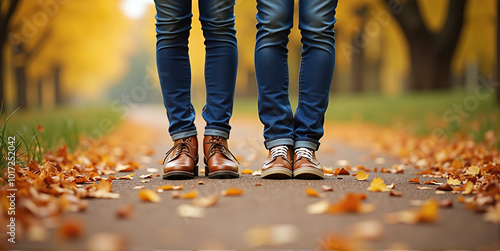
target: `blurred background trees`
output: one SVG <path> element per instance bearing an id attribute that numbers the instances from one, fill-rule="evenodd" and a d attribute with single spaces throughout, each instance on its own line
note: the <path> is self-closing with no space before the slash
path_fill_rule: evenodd
<path id="1" fill-rule="evenodd" d="M 122 103 L 161 102 L 155 64 L 155 12 L 152 0 L 42 0 L 38 1 L 22 0 L 2 0 L 0 6 L 0 95 L 4 104 L 9 108 L 19 107 L 24 108 L 53 107 L 65 104 L 84 104 L 117 100 Z M 408 92 L 434 90 L 473 90 L 484 87 L 491 94 L 494 83 L 499 82 L 498 21 L 499 5 L 497 0 L 351 0 L 340 1 L 337 11 L 336 37 L 337 63 L 332 92 L 336 94 L 349 93 L 377 93 L 384 96 L 397 96 Z M 239 63 L 237 85 L 237 97 L 255 97 L 257 93 L 254 73 L 253 56 L 255 36 L 255 0 L 236 0 L 236 24 L 239 47 Z M 193 7 L 194 15 L 190 40 L 190 51 L 192 68 L 193 98 L 204 101 L 204 49 L 202 32 L 198 21 L 197 4 L 194 0 Z M 295 26 L 290 36 L 289 50 L 291 91 L 296 93 L 300 60 L 300 32 Z"/>

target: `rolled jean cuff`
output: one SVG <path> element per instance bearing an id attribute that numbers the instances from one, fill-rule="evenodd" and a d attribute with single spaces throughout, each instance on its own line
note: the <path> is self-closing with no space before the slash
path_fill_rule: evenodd
<path id="1" fill-rule="evenodd" d="M 227 139 L 229 138 L 229 132 L 223 130 L 212 128 L 205 128 L 204 136 L 219 136 L 224 138 Z"/>
<path id="2" fill-rule="evenodd" d="M 198 135 L 197 134 L 197 130 L 195 129 L 189 129 L 191 130 L 182 131 L 171 134 L 172 140 L 174 141 L 180 139 L 189 137 Z"/>
<path id="3" fill-rule="evenodd" d="M 280 138 L 275 138 L 268 140 L 267 139 L 264 143 L 267 150 L 268 148 L 268 150 L 276 146 L 286 145 L 287 146 L 292 146 L 294 145 L 294 141 L 293 138 L 282 137 Z"/>
<path id="4" fill-rule="evenodd" d="M 317 151 L 319 147 L 320 143 L 316 141 L 308 139 L 304 140 L 302 139 L 298 139 L 300 140 L 296 140 L 293 149 L 294 147 L 294 150 L 298 148 L 308 148 L 314 151 Z"/>

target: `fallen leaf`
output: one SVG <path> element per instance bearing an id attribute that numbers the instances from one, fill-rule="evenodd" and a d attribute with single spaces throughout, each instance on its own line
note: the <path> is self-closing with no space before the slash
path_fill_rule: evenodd
<path id="1" fill-rule="evenodd" d="M 333 168 L 331 167 L 322 166 L 323 172 L 326 174 L 333 174 Z"/>
<path id="2" fill-rule="evenodd" d="M 384 235 L 384 227 L 382 223 L 380 221 L 376 220 L 367 220 L 365 221 L 359 222 L 352 225 L 349 229 L 350 235 L 354 238 L 358 240 L 371 241 L 376 241 L 381 239 Z"/>
<path id="3" fill-rule="evenodd" d="M 447 193 L 445 192 L 440 190 L 436 190 L 435 193 L 437 195 L 443 195 Z"/>
<path id="4" fill-rule="evenodd" d="M 29 227 L 27 232 L 29 240 L 35 242 L 43 242 L 47 240 L 48 238 L 48 230 L 39 224 L 34 224 Z"/>
<path id="5" fill-rule="evenodd" d="M 447 179 L 446 183 L 450 184 L 448 185 L 453 185 L 457 186 L 461 184 L 461 181 L 458 179 L 454 179 L 450 177 L 450 178 Z"/>
<path id="6" fill-rule="evenodd" d="M 231 187 L 233 188 L 230 188 L 221 192 L 222 196 L 238 196 L 242 194 L 243 192 L 243 190 L 242 189 Z"/>
<path id="7" fill-rule="evenodd" d="M 256 183 L 253 185 L 257 186 L 261 186 L 261 184 L 260 183 Z"/>
<path id="8" fill-rule="evenodd" d="M 327 191 L 333 191 L 333 188 L 331 186 L 323 185 L 322 188 L 322 190 L 326 192 Z"/>
<path id="9" fill-rule="evenodd" d="M 369 175 L 369 174 L 363 171 L 359 171 L 355 174 L 357 175 L 355 176 L 357 180 L 364 181 L 368 179 Z"/>
<path id="10" fill-rule="evenodd" d="M 131 165 L 117 164 L 116 168 L 115 169 L 116 172 L 132 172 L 134 171 L 134 167 Z"/>
<path id="11" fill-rule="evenodd" d="M 197 196 L 198 192 L 195 190 L 188 192 L 181 195 L 180 198 L 183 199 L 193 199 Z"/>
<path id="12" fill-rule="evenodd" d="M 389 190 L 384 182 L 384 180 L 378 177 L 374 179 L 373 180 L 368 188 L 369 191 L 376 192 L 385 192 Z"/>
<path id="13" fill-rule="evenodd" d="M 208 207 L 212 206 L 216 204 L 219 198 L 220 197 L 216 194 L 211 195 L 206 197 L 195 197 L 193 200 L 193 205 L 199 207 Z"/>
<path id="14" fill-rule="evenodd" d="M 337 163 L 337 165 L 341 167 L 345 167 L 349 165 L 349 161 L 347 160 L 338 160 Z"/>
<path id="15" fill-rule="evenodd" d="M 400 192 L 393 190 L 392 189 L 389 193 L 390 196 L 399 197 L 401 197 L 403 194 Z"/>
<path id="16" fill-rule="evenodd" d="M 484 215 L 484 220 L 487 221 L 497 224 L 500 224 L 500 202 L 498 202 L 494 205 L 496 206 L 491 206 L 486 209 L 486 213 Z"/>
<path id="17" fill-rule="evenodd" d="M 158 172 L 158 169 L 156 168 L 148 168 L 146 169 L 148 173 L 153 173 Z"/>
<path id="18" fill-rule="evenodd" d="M 389 189 L 394 189 L 395 188 L 395 184 L 394 181 L 391 185 L 387 185 L 386 188 Z"/>
<path id="19" fill-rule="evenodd" d="M 374 160 L 375 164 L 379 165 L 383 165 L 385 163 L 385 159 L 381 157 L 379 157 Z"/>
<path id="20" fill-rule="evenodd" d="M 153 174 L 152 173 L 148 173 L 150 174 L 142 175 L 139 177 L 142 179 L 152 178 L 153 176 Z"/>
<path id="21" fill-rule="evenodd" d="M 171 197 L 174 199 L 180 198 L 181 195 L 180 192 L 176 191 L 174 191 L 171 193 Z"/>
<path id="22" fill-rule="evenodd" d="M 44 127 L 42 125 L 38 124 L 37 129 L 37 131 L 42 132 L 44 132 Z"/>
<path id="23" fill-rule="evenodd" d="M 138 195 L 140 200 L 148 202 L 152 202 L 157 203 L 161 201 L 161 197 L 154 191 L 149 189 L 141 189 L 143 190 L 139 190 Z"/>
<path id="24" fill-rule="evenodd" d="M 134 186 L 133 189 L 136 190 L 143 189 L 146 187 L 144 186 Z"/>
<path id="25" fill-rule="evenodd" d="M 193 206 L 188 204 L 182 204 L 178 206 L 176 211 L 178 216 L 185 218 L 202 218 L 206 216 L 206 211 L 204 208 L 200 207 Z"/>
<path id="26" fill-rule="evenodd" d="M 83 235 L 84 231 L 83 224 L 81 220 L 74 218 L 72 219 L 68 219 L 63 222 L 59 228 L 59 235 L 63 240 L 74 239 L 80 238 Z"/>
<path id="27" fill-rule="evenodd" d="M 181 186 L 180 186 L 164 185 L 162 186 L 160 186 L 156 188 L 157 190 L 161 189 L 162 190 L 182 190 L 183 188 L 182 184 Z"/>
<path id="28" fill-rule="evenodd" d="M 299 238 L 300 231 L 298 227 L 290 224 L 276 224 L 276 225 L 253 227 L 245 232 L 243 237 L 245 242 L 248 246 L 254 247 L 271 246 L 279 246 L 289 244 L 296 242 Z"/>
<path id="29" fill-rule="evenodd" d="M 439 203 L 439 207 L 444 208 L 449 208 L 453 207 L 453 201 L 449 199 L 443 199 L 445 200 L 440 200 Z"/>
<path id="30" fill-rule="evenodd" d="M 383 173 L 390 173 L 392 172 L 384 167 L 382 167 L 380 172 Z"/>
<path id="31" fill-rule="evenodd" d="M 330 203 L 325 199 L 307 206 L 306 211 L 309 214 L 322 214 L 328 211 L 329 207 L 330 207 Z"/>
<path id="32" fill-rule="evenodd" d="M 200 185 L 203 185 L 204 183 L 204 182 L 200 180 L 201 181 L 198 181 L 199 186 Z"/>
<path id="33" fill-rule="evenodd" d="M 127 239 L 121 235 L 109 233 L 98 233 L 92 235 L 87 242 L 87 250 L 104 251 L 114 251 L 127 250 Z"/>
<path id="34" fill-rule="evenodd" d="M 131 203 L 127 204 L 126 204 L 119 208 L 116 212 L 116 216 L 119 218 L 129 218 L 133 215 L 134 211 L 134 205 Z"/>
<path id="35" fill-rule="evenodd" d="M 419 208 L 411 210 L 405 210 L 394 213 L 386 214 L 384 217 L 387 223 L 392 224 L 400 223 L 409 224 L 414 224 L 422 222 L 435 222 L 439 217 L 439 206 L 435 199 L 431 199 L 426 201 L 421 202 L 420 200 L 418 204 L 423 204 Z"/>
<path id="36" fill-rule="evenodd" d="M 251 174 L 254 176 L 261 176 L 262 170 L 260 169 L 255 171 Z"/>
<path id="37" fill-rule="evenodd" d="M 253 171 L 249 169 L 245 169 L 240 173 L 243 174 L 253 174 Z"/>
<path id="38" fill-rule="evenodd" d="M 362 204 L 362 200 L 366 199 L 366 194 L 347 193 L 345 197 L 336 203 L 331 205 L 328 210 L 328 212 L 333 214 L 342 213 L 368 213 L 374 210 L 375 208 L 373 204 Z"/>
<path id="39" fill-rule="evenodd" d="M 416 178 L 412 179 L 409 180 L 410 183 L 414 183 L 421 184 L 419 180 L 419 179 L 418 175 Z"/>
<path id="40" fill-rule="evenodd" d="M 475 175 L 479 174 L 480 170 L 481 169 L 477 166 L 471 166 L 466 169 L 465 175 L 475 176 Z"/>
<path id="41" fill-rule="evenodd" d="M 341 168 L 339 172 L 338 171 L 337 175 L 349 175 L 350 174 L 345 168 Z"/>
<path id="42" fill-rule="evenodd" d="M 452 191 L 453 189 L 450 184 L 446 183 L 442 183 L 444 184 L 440 185 L 436 188 L 437 190 L 448 191 Z"/>
<path id="43" fill-rule="evenodd" d="M 307 188 L 306 189 L 306 195 L 310 196 L 311 197 L 320 197 L 320 194 L 314 189 L 309 187 Z"/>
<path id="44" fill-rule="evenodd" d="M 124 176 L 121 176 L 116 179 L 123 180 L 132 180 L 134 175 L 134 173 Z"/>
<path id="45" fill-rule="evenodd" d="M 422 190 L 432 190 L 432 188 L 431 187 L 421 186 L 417 186 L 417 189 Z"/>
<path id="46" fill-rule="evenodd" d="M 424 184 L 439 185 L 443 184 L 442 183 L 435 180 L 430 180 L 432 181 L 425 181 Z"/>
<path id="47" fill-rule="evenodd" d="M 462 194 L 467 195 L 472 193 L 474 185 L 471 181 L 468 181 L 464 186 L 464 192 L 463 190 Z"/>

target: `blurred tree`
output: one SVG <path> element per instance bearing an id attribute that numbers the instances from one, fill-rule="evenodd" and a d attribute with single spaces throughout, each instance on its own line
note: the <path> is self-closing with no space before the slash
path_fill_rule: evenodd
<path id="1" fill-rule="evenodd" d="M 497 22 L 496 33 L 497 37 L 496 42 L 496 48 L 497 52 L 496 59 L 496 82 L 497 86 L 496 91 L 496 100 L 500 105 L 500 0 L 498 0 L 497 3 Z"/>
<path id="2" fill-rule="evenodd" d="M 366 25 L 368 17 L 367 17 L 369 6 L 367 5 L 362 5 L 354 9 L 355 14 L 360 20 L 360 25 L 361 29 L 357 31 L 355 35 L 352 38 L 352 48 L 357 48 L 356 52 L 351 53 L 351 79 L 350 88 L 352 92 L 357 93 L 361 93 L 364 88 L 364 83 L 365 53 L 365 46 L 355 46 L 362 41 L 366 41 L 364 29 Z"/>
<path id="3" fill-rule="evenodd" d="M 4 61 L 5 59 L 4 48 L 7 42 L 7 36 L 10 31 L 10 24 L 13 16 L 19 4 L 20 0 L 2 0 L 0 3 L 0 99 L 3 105 L 5 103 L 4 88 L 5 78 L 6 74 L 4 74 Z"/>
<path id="4" fill-rule="evenodd" d="M 455 0 L 449 1 L 448 12 L 444 26 L 439 32 L 431 32 L 424 21 L 418 5 L 419 1 L 401 1 L 400 13 L 391 12 L 400 25 L 409 45 L 411 65 L 409 89 L 414 90 L 437 89 L 445 89 L 450 87 L 451 69 L 451 62 L 460 36 L 464 21 L 464 13 L 467 0 Z M 384 0 L 389 5 L 394 5 L 394 0 Z"/>

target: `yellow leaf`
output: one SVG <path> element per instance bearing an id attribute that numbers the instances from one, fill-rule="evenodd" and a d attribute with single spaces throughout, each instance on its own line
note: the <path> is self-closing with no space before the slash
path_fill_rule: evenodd
<path id="1" fill-rule="evenodd" d="M 183 199 L 192 199 L 196 197 L 197 195 L 197 191 L 195 190 L 192 191 L 187 193 L 182 194 L 181 197 Z"/>
<path id="2" fill-rule="evenodd" d="M 306 187 L 306 193 L 308 196 L 315 197 L 320 197 L 320 195 L 317 191 L 312 188 L 308 187 L 307 189 Z"/>
<path id="3" fill-rule="evenodd" d="M 359 180 L 363 181 L 368 179 L 369 175 L 369 174 L 363 171 L 358 171 L 355 177 L 356 177 L 357 180 Z"/>
<path id="4" fill-rule="evenodd" d="M 485 212 L 484 218 L 487 222 L 488 221 L 498 224 L 500 224 L 500 202 L 497 202 L 495 206 L 492 206 L 488 208 L 486 214 Z"/>
<path id="5" fill-rule="evenodd" d="M 138 193 L 139 198 L 143 201 L 155 202 L 156 203 L 161 201 L 161 197 L 155 192 L 153 190 L 147 189 L 142 189 L 144 190 L 140 190 Z"/>
<path id="6" fill-rule="evenodd" d="M 467 168 L 466 173 L 464 174 L 474 176 L 478 174 L 479 174 L 480 170 L 481 169 L 477 166 L 469 166 L 471 167 Z"/>
<path id="7" fill-rule="evenodd" d="M 421 222 L 432 222 L 436 221 L 439 215 L 438 213 L 439 211 L 439 206 L 438 202 L 434 199 L 430 199 L 420 208 L 418 212 L 419 220 Z"/>
<path id="8" fill-rule="evenodd" d="M 326 199 L 315 203 L 308 206 L 307 206 L 306 210 L 308 214 L 322 214 L 328 211 L 329 207 L 330 207 L 330 203 Z"/>
<path id="9" fill-rule="evenodd" d="M 464 186 L 464 191 L 461 193 L 467 195 L 472 193 L 472 192 L 474 185 L 471 181 L 468 181 Z"/>
<path id="10" fill-rule="evenodd" d="M 245 169 L 240 173 L 243 174 L 252 174 L 253 172 L 253 171 L 249 169 Z"/>
<path id="11" fill-rule="evenodd" d="M 378 177 L 371 182 L 370 187 L 368 187 L 368 190 L 374 192 L 384 192 L 389 190 L 384 182 L 384 180 Z"/>
<path id="12" fill-rule="evenodd" d="M 461 184 L 461 181 L 458 179 L 454 179 L 450 177 L 451 178 L 448 178 L 446 182 L 451 185 L 455 185 L 456 186 Z"/>
<path id="13" fill-rule="evenodd" d="M 235 187 L 231 188 L 230 188 L 226 190 L 221 193 L 224 196 L 238 196 L 242 194 L 243 192 L 243 190 L 238 188 L 233 188 Z"/>

